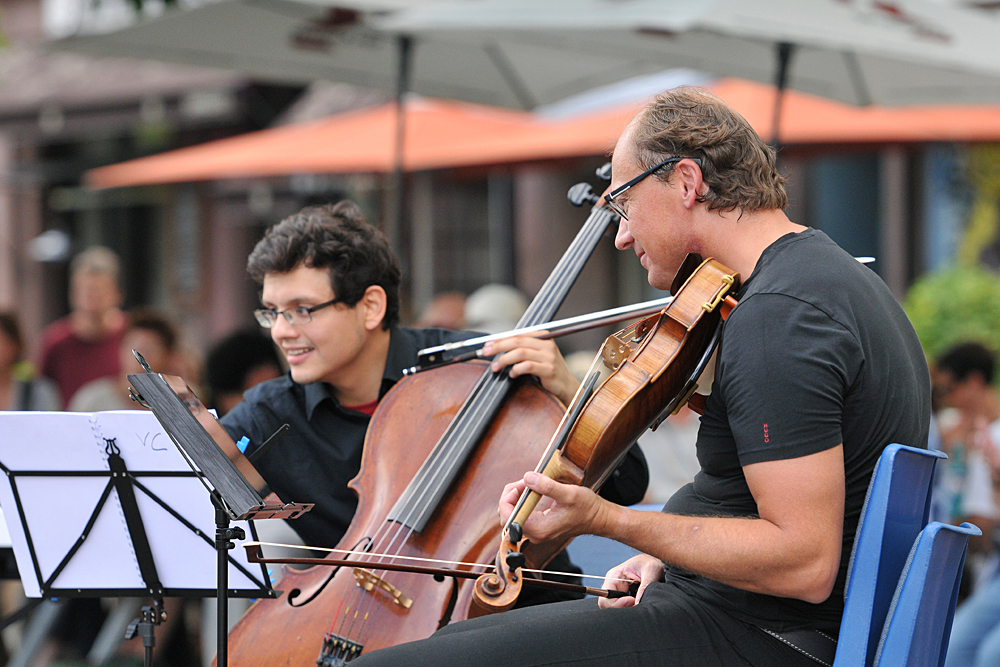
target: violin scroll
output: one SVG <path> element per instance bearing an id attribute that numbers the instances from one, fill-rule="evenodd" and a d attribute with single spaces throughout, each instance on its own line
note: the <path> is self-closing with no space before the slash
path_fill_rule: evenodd
<path id="1" fill-rule="evenodd" d="M 526 563 L 526 559 L 516 543 L 511 541 L 509 536 L 505 533 L 501 540 L 501 545 L 496 558 L 496 573 L 483 574 L 476 581 L 468 616 L 471 618 L 509 610 L 516 602 L 523 587 L 523 575 L 520 571 Z"/>

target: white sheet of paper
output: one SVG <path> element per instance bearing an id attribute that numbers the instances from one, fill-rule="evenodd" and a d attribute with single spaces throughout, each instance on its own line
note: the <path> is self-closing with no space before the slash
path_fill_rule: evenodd
<path id="1" fill-rule="evenodd" d="M 25 591 L 29 597 L 40 597 L 43 585 L 79 538 L 110 481 L 110 476 L 28 476 L 15 473 L 29 471 L 109 471 L 105 439 L 113 438 L 127 467 L 149 491 L 202 532 L 198 536 L 141 489 L 135 488 L 136 499 L 153 555 L 158 576 L 164 588 L 204 590 L 208 594 L 217 588 L 217 553 L 214 546 L 215 513 L 208 491 L 196 477 L 152 477 L 142 472 L 190 472 L 190 468 L 150 411 L 114 411 L 95 413 L 0 412 L 0 463 L 15 474 L 4 475 L 0 487 L 0 505 L 3 509 Z M 52 584 L 55 589 L 143 589 L 144 585 L 117 492 L 113 488 L 86 540 Z M 254 591 L 259 588 L 231 563 L 229 574 L 229 590 Z M 245 552 L 239 545 L 229 554 L 257 578 L 262 578 L 261 567 L 247 563 Z M 37 572 L 26 540 L 29 533 L 38 562 Z M 233 522 L 244 529 L 250 535 L 246 522 Z M 20 508 L 14 494 L 15 484 Z"/>

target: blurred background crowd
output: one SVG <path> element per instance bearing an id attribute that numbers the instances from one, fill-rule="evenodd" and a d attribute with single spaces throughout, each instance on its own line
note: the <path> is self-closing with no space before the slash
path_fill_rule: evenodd
<path id="1" fill-rule="evenodd" d="M 790 219 L 823 230 L 851 254 L 876 258 L 871 265 L 905 306 L 931 363 L 936 405 L 931 445 L 949 454 L 938 475 L 934 509 L 937 520 L 975 522 L 984 536 L 970 547 L 965 595 L 982 600 L 1000 600 L 1000 553 L 993 528 L 1000 517 L 1000 400 L 996 358 L 1000 340 L 1000 99 L 963 91 L 961 74 L 917 107 L 854 106 L 788 89 L 777 108 L 775 86 L 659 63 L 607 79 L 599 90 L 548 103 L 524 103 L 533 113 L 407 96 L 406 142 L 394 146 L 393 79 L 362 87 L 304 69 L 296 76 L 265 66 L 222 69 L 217 58 L 170 54 L 137 32 L 133 51 L 172 62 L 113 56 L 117 42 L 94 41 L 183 13 L 240 4 L 249 17 L 251 3 L 166 0 L 4 0 L 0 5 L 0 409 L 96 411 L 131 407 L 124 376 L 139 369 L 130 352 L 138 349 L 155 370 L 183 376 L 220 415 L 232 408 L 250 386 L 283 373 L 282 362 L 252 317 L 259 296 L 244 270 L 247 255 L 267 227 L 306 205 L 350 198 L 386 230 L 403 267 L 403 324 L 496 332 L 511 329 L 587 216 L 565 200 L 568 187 L 582 180 L 604 189 L 594 174 L 633 110 L 657 90 L 684 83 L 704 84 L 750 119 L 762 136 L 780 140 L 780 166 L 788 178 Z M 558 315 L 562 318 L 657 297 L 633 256 L 615 252 L 610 240 L 597 249 Z M 699 469 L 693 449 L 699 419 L 686 409 L 640 440 L 652 472 L 647 502 L 660 504 Z M 286 2 L 282 41 L 330 57 L 353 44 L 341 28 L 357 20 L 358 10 Z M 96 601 L 61 625 L 42 660 L 85 661 L 109 606 Z M 212 659 L 201 638 L 200 605 L 191 602 L 158 643 L 157 664 L 184 665 Z M 570 363 L 585 370 L 608 329 L 567 336 L 560 344 Z M 849 3 L 878 21 L 902 20 L 913 31 L 930 29 L 904 13 L 908 3 Z M 935 5 L 1000 29 L 997 3 L 956 2 Z M 13 655 L 23 639 L 23 623 L 4 629 L 0 655 Z M 18 584 L 10 579 L 1 586 L 0 610 L 18 607 Z M 969 604 L 967 618 L 1000 618 L 1000 610 Z M 1000 630 L 990 653 L 974 664 L 1000 663 Z M 413 3 L 355 3 L 385 10 Z M 125 646 L 114 660 L 142 660 Z"/>

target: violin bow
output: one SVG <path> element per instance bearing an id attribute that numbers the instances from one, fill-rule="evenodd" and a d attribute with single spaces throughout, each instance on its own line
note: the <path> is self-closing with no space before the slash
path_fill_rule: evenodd
<path id="1" fill-rule="evenodd" d="M 428 558 L 366 552 L 255 541 L 249 541 L 242 544 L 246 550 L 248 562 L 258 564 L 285 564 L 318 565 L 330 567 L 348 567 L 375 570 L 397 571 L 438 576 L 474 579 L 494 568 L 494 564 L 454 562 Z M 298 558 L 292 557 L 264 558 L 262 546 L 267 546 L 318 551 L 371 558 L 381 558 L 429 563 L 439 563 L 460 566 L 486 568 L 486 572 L 478 572 L 454 568 L 433 567 L 425 565 L 375 561 L 370 562 L 343 558 Z M 612 599 L 634 595 L 638 582 L 625 579 L 617 580 L 630 583 L 628 592 L 534 578 L 524 578 L 531 585 L 582 593 Z M 522 569 L 527 573 L 606 579 L 597 575 L 591 575 L 542 570 Z"/>

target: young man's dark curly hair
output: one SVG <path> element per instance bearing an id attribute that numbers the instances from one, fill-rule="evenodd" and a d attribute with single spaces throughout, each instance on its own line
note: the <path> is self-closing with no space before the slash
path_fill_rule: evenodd
<path id="1" fill-rule="evenodd" d="M 248 258 L 247 271 L 258 284 L 263 284 L 265 275 L 287 273 L 301 266 L 329 270 L 333 294 L 351 308 L 360 301 L 369 286 L 378 285 L 385 291 L 387 298 L 386 313 L 382 322 L 383 329 L 387 330 L 399 323 L 399 298 L 400 268 L 385 236 L 366 221 L 358 206 L 347 199 L 336 204 L 307 207 L 270 228 Z"/>

